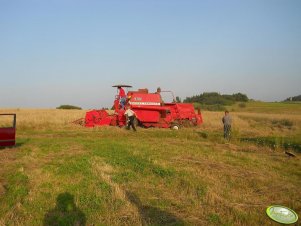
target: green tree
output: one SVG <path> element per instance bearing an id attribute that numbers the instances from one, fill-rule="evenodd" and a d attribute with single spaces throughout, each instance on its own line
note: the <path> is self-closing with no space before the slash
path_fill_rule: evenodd
<path id="1" fill-rule="evenodd" d="M 178 96 L 176 96 L 176 101 L 177 103 L 181 103 L 182 102 L 180 97 Z"/>
<path id="2" fill-rule="evenodd" d="M 233 95 L 225 94 L 222 95 L 216 92 L 204 92 L 204 93 L 190 97 L 186 97 L 184 100 L 184 102 L 189 103 L 199 103 L 205 105 L 231 105 L 235 103 L 236 102 L 246 102 L 249 100 L 247 96 L 247 95 L 241 93 L 231 94 Z"/>
<path id="3" fill-rule="evenodd" d="M 55 109 L 75 109 L 80 110 L 83 108 L 71 105 L 60 105 L 60 106 Z"/>

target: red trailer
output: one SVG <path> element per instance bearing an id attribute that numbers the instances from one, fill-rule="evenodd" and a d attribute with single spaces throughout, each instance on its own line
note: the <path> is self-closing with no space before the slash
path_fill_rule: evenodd
<path id="1" fill-rule="evenodd" d="M 140 89 L 136 91 L 128 91 L 127 94 L 126 106 L 129 106 L 137 114 L 137 125 L 144 127 L 172 128 L 177 129 L 181 126 L 195 126 L 199 125 L 203 122 L 201 112 L 196 113 L 193 105 L 186 103 L 176 103 L 173 93 L 170 91 L 165 91 L 157 90 L 157 92 L 149 93 L 147 89 Z M 74 121 L 76 122 L 80 122 L 87 127 L 101 126 L 105 125 L 118 126 L 122 127 L 126 125 L 126 118 L 124 114 L 125 110 L 125 107 L 121 107 L 120 100 L 120 96 L 116 94 L 113 107 L 114 112 L 110 114 L 105 110 L 92 110 L 86 113 L 85 119 Z M 163 93 L 169 93 L 172 97 L 173 101 L 166 103 L 163 101 L 161 95 Z M 115 85 L 114 87 L 132 87 L 127 85 Z"/>
<path id="2" fill-rule="evenodd" d="M 0 147 L 14 146 L 16 143 L 15 139 L 16 135 L 16 114 L 0 114 Z"/>

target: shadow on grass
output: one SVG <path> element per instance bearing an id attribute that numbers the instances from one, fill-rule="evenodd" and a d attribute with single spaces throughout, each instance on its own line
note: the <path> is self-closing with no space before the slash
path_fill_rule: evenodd
<path id="1" fill-rule="evenodd" d="M 6 146 L 0 147 L 0 150 L 7 149 L 18 148 L 22 146 L 27 143 L 28 143 L 29 139 L 17 139 L 16 142 L 17 143 L 13 146 Z"/>
<path id="2" fill-rule="evenodd" d="M 126 194 L 128 200 L 138 208 L 140 216 L 141 216 L 143 223 L 143 225 L 184 225 L 184 222 L 180 219 L 174 215 L 165 211 L 161 210 L 158 208 L 146 205 L 144 205 L 141 201 L 134 193 L 127 191 Z"/>
<path id="3" fill-rule="evenodd" d="M 57 200 L 55 208 L 46 213 L 44 219 L 44 226 L 60 226 L 67 225 L 74 226 L 72 225 L 82 226 L 86 225 L 86 219 L 85 215 L 81 210 L 77 208 L 74 202 L 74 196 L 67 192 L 63 193 L 62 193 L 57 196 Z"/>

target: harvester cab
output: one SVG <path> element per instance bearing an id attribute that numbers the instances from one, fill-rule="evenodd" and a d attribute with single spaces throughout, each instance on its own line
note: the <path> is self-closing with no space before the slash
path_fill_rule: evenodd
<path id="1" fill-rule="evenodd" d="M 127 100 L 127 96 L 123 88 L 132 88 L 132 86 L 128 85 L 124 85 L 120 84 L 118 85 L 114 85 L 111 87 L 116 87 L 117 89 L 117 95 L 116 93 L 115 98 L 113 108 L 115 111 L 115 112 L 119 110 L 121 108 L 125 109 L 125 105 Z"/>
<path id="2" fill-rule="evenodd" d="M 178 128 L 181 126 L 199 126 L 202 122 L 202 116 L 199 110 L 196 114 L 193 104 L 184 103 L 177 103 L 172 92 L 170 91 L 162 91 L 159 87 L 155 93 L 149 93 L 148 89 L 139 89 L 135 91 L 131 90 L 126 93 L 123 88 L 130 88 L 133 86 L 125 85 L 114 85 L 117 89 L 117 94 L 115 97 L 113 108 L 113 112 L 105 110 L 94 110 L 87 112 L 83 124 L 87 127 L 102 126 L 106 125 L 122 127 L 126 125 L 126 118 L 124 114 L 126 105 L 136 113 L 138 121 L 137 120 L 138 125 L 148 128 L 148 127 L 169 128 Z M 168 94 L 172 96 L 172 100 L 167 102 L 163 101 L 161 94 Z"/>

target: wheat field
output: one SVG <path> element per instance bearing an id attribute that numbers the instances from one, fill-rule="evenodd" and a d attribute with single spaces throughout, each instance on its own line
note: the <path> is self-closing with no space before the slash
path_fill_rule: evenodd
<path id="1" fill-rule="evenodd" d="M 231 112 L 233 119 L 233 127 L 238 131 L 244 134 L 257 134 L 258 136 L 277 135 L 292 135 L 301 131 L 301 109 L 299 114 L 283 114 L 261 113 L 239 112 Z M 16 113 L 18 118 L 17 121 L 19 129 L 25 129 L 29 128 L 42 130 L 53 129 L 74 129 L 72 122 L 80 118 L 84 118 L 86 110 L 38 109 L 0 109 L 0 113 Z M 201 129 L 211 131 L 220 131 L 222 127 L 221 119 L 225 113 L 221 112 L 202 111 L 204 122 L 202 125 Z M 293 125 L 290 127 L 283 125 L 273 125 L 273 121 L 279 122 L 287 120 Z"/>

